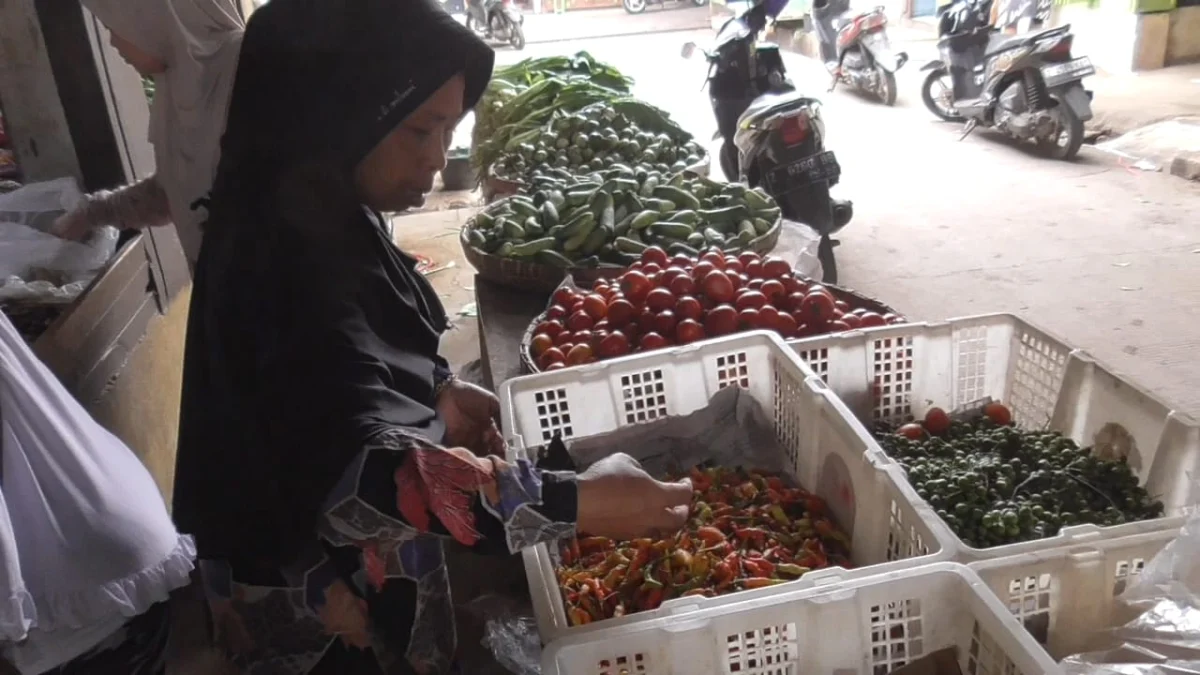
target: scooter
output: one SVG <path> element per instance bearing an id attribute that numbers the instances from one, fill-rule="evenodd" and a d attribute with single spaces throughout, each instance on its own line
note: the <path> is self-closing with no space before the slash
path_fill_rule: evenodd
<path id="1" fill-rule="evenodd" d="M 511 0 L 467 0 L 465 26 L 484 39 L 511 45 L 515 50 L 522 50 L 526 44 L 523 28 L 524 16 Z"/>
<path id="2" fill-rule="evenodd" d="M 644 12 L 650 4 L 657 4 L 664 7 L 670 0 L 623 0 L 623 6 L 626 12 L 632 14 L 638 14 Z M 686 2 L 691 5 L 698 7 L 704 6 L 708 4 L 709 0 L 678 0 L 681 2 Z"/>
<path id="3" fill-rule="evenodd" d="M 828 190 L 839 181 L 841 170 L 833 152 L 824 149 L 824 126 L 818 100 L 798 93 L 788 77 L 777 45 L 757 43 L 757 36 L 787 5 L 788 0 L 751 0 L 749 8 L 723 25 L 716 38 L 713 50 L 704 52 L 710 66 L 706 83 L 722 143 L 719 156 L 720 166 L 727 179 L 743 181 L 752 187 L 761 186 L 778 201 L 784 217 L 810 225 L 822 236 L 818 252 L 826 283 L 835 283 L 837 278 L 833 235 L 849 222 L 854 211 L 850 201 L 832 199 Z M 688 59 L 698 47 L 690 42 L 683 46 L 683 56 Z"/>
<path id="4" fill-rule="evenodd" d="M 1069 25 L 1024 35 L 1003 35 L 990 26 L 991 0 L 957 0 L 940 12 L 938 49 L 942 57 L 925 65 L 921 70 L 929 72 L 921 91 L 926 108 L 945 121 L 966 121 L 963 139 L 979 125 L 996 128 L 1014 139 L 1034 142 L 1043 155 L 1068 161 L 1077 155 L 1084 139 L 1084 122 L 1092 118 L 1091 93 L 1083 88 L 1082 79 L 1096 72 L 1088 57 L 1072 58 L 1071 51 L 1073 39 Z"/>
<path id="5" fill-rule="evenodd" d="M 875 95 L 887 106 L 895 104 L 897 93 L 895 74 L 908 60 L 907 52 L 893 52 L 886 31 L 887 18 L 883 7 L 855 14 L 850 11 L 850 0 L 814 0 L 811 10 L 819 43 L 822 60 L 833 77 L 829 90 L 833 91 L 839 81 L 845 84 Z"/>

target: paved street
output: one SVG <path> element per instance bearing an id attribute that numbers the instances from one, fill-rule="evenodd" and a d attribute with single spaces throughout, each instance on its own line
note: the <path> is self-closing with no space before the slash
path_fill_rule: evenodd
<path id="1" fill-rule="evenodd" d="M 1185 411 L 1200 417 L 1200 360 L 1195 359 L 1200 324 L 1200 184 L 1123 166 L 1115 159 L 1086 146 L 1075 163 L 1049 161 L 983 131 L 958 142 L 959 127 L 935 121 L 920 102 L 920 73 L 911 63 L 899 75 L 900 98 L 893 110 L 845 90 L 826 95 L 828 80 L 819 64 L 789 53 L 787 63 L 795 83 L 823 98 L 828 147 L 837 152 L 844 172 L 837 194 L 855 200 L 856 216 L 844 232 L 838 254 L 842 283 L 883 299 L 915 318 L 926 319 L 1001 311 L 1020 313 L 1145 384 Z M 702 88 L 704 62 L 682 60 L 678 51 L 685 40 L 710 40 L 709 30 L 561 44 L 531 45 L 519 57 L 585 49 L 637 78 L 636 94 L 668 110 L 698 137 L 710 139 L 716 128 Z M 511 62 L 517 55 L 501 52 L 500 62 Z"/>
<path id="2" fill-rule="evenodd" d="M 709 7 L 695 7 L 691 1 L 679 2 L 670 0 L 664 5 L 652 5 L 639 15 L 631 15 L 620 8 L 569 11 L 559 15 L 549 13 L 525 15 L 525 29 L 527 41 L 531 44 L 552 42 L 559 43 L 577 40 L 592 40 L 610 37 L 699 29 L 709 26 Z M 552 6 L 551 0 L 544 0 L 543 5 Z M 565 45 L 559 44 L 557 49 L 562 49 Z"/>

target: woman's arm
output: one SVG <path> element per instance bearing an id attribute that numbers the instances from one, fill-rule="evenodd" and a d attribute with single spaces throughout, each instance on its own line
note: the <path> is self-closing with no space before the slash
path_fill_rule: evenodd
<path id="1" fill-rule="evenodd" d="M 166 225 L 172 222 L 167 196 L 156 176 L 152 176 L 139 182 L 110 191 L 101 191 L 85 196 L 84 203 L 58 220 L 53 227 L 52 233 L 66 239 L 81 240 L 94 228 L 109 225 L 122 229 L 137 229 Z"/>

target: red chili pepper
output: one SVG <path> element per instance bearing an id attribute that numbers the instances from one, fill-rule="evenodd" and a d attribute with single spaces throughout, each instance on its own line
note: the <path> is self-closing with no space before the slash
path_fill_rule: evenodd
<path id="1" fill-rule="evenodd" d="M 612 544 L 612 541 L 606 537 L 591 536 L 578 541 L 579 550 L 586 555 L 604 551 L 608 546 Z"/>
<path id="2" fill-rule="evenodd" d="M 660 588 L 656 588 L 649 591 L 643 605 L 648 610 L 652 610 L 657 608 L 662 604 L 664 593 L 664 589 Z"/>
<path id="3" fill-rule="evenodd" d="M 713 545 L 725 542 L 726 540 L 725 534 L 715 527 L 707 526 L 696 529 L 696 535 L 707 545 Z"/>
<path id="4" fill-rule="evenodd" d="M 777 491 L 782 490 L 786 487 L 781 479 L 776 476 L 769 476 L 765 478 L 768 488 Z"/>
<path id="5" fill-rule="evenodd" d="M 746 589 L 750 589 L 761 588 L 776 585 L 787 582 L 787 580 L 757 577 L 753 578 L 745 579 L 739 582 L 740 586 Z"/>
<path id="6" fill-rule="evenodd" d="M 639 548 L 631 562 L 630 562 L 627 575 L 631 576 L 638 571 L 649 561 L 650 555 L 650 549 L 647 547 L 643 548 Z"/>

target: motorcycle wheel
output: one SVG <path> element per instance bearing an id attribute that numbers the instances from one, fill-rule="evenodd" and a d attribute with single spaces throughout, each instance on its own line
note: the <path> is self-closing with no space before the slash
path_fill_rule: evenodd
<path id="1" fill-rule="evenodd" d="M 1055 109 L 1060 125 L 1060 130 L 1054 139 L 1038 139 L 1037 144 L 1040 152 L 1051 158 L 1066 161 L 1074 159 L 1080 150 L 1084 137 L 1084 124 L 1074 112 L 1058 94 L 1050 94 L 1058 103 Z"/>
<path id="2" fill-rule="evenodd" d="M 626 12 L 632 14 L 639 14 L 645 11 L 647 7 L 647 0 L 623 0 L 623 6 Z"/>
<path id="3" fill-rule="evenodd" d="M 833 250 L 836 244 L 828 235 L 821 237 L 818 248 L 818 259 L 822 267 L 822 282 L 828 284 L 836 284 L 838 280 L 838 274 L 836 261 Z"/>
<path id="4" fill-rule="evenodd" d="M 944 108 L 938 101 L 941 96 L 935 98 L 933 91 L 934 86 L 941 87 L 943 95 L 947 90 L 942 80 L 950 75 L 943 67 L 930 72 L 924 82 L 922 89 L 922 99 L 926 107 L 936 116 L 944 121 L 953 122 L 962 121 L 962 116 L 953 108 Z"/>
<path id="5" fill-rule="evenodd" d="M 725 176 L 726 181 L 731 182 L 738 182 L 740 179 L 737 149 L 732 142 L 726 140 L 722 145 L 720 152 L 719 159 L 720 167 Z"/>
<path id="6" fill-rule="evenodd" d="M 876 93 L 884 105 L 889 106 L 894 106 L 897 96 L 897 87 L 895 74 L 881 67 L 878 67 L 879 87 Z"/>
<path id="7" fill-rule="evenodd" d="M 709 4 L 709 0 L 692 0 L 694 5 L 698 7 L 704 6 L 708 4 Z"/>
<path id="8" fill-rule="evenodd" d="M 522 26 L 515 24 L 510 24 L 510 43 L 514 50 L 523 50 L 526 45 L 526 40 L 524 35 Z"/>

